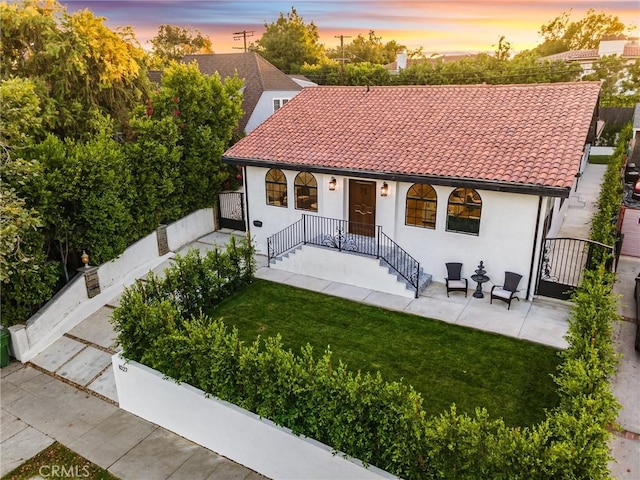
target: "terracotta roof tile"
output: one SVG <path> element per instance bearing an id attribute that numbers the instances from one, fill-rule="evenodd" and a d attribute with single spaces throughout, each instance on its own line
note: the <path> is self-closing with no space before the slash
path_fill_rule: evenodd
<path id="1" fill-rule="evenodd" d="M 356 170 L 396 174 L 465 178 L 506 183 L 529 184 L 566 188 L 571 186 L 580 162 L 599 95 L 599 82 L 508 85 L 365 87 L 308 87 L 265 122 L 225 153 L 225 158 L 291 166 L 313 166 L 347 171 Z"/>
<path id="2" fill-rule="evenodd" d="M 572 50 L 559 53 L 543 57 L 543 60 L 547 60 L 551 61 L 556 60 L 572 61 L 585 60 L 597 60 L 599 57 L 598 48 L 594 49 L 590 49 Z"/>

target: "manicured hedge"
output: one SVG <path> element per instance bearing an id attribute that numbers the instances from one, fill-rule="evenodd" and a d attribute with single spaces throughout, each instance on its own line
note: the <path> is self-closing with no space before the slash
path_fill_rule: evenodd
<path id="1" fill-rule="evenodd" d="M 210 253 L 203 261 L 192 252 L 178 262 L 163 281 L 155 277 L 126 291 L 114 317 L 124 357 L 144 363 L 179 382 L 187 383 L 329 445 L 341 451 L 406 479 L 608 479 L 610 427 L 615 424 L 619 406 L 610 386 L 617 360 L 611 337 L 613 323 L 618 319 L 616 301 L 610 290 L 615 277 L 604 268 L 608 258 L 601 258 L 597 267 L 585 273 L 584 280 L 574 296 L 568 336 L 569 347 L 560 354 L 564 360 L 555 378 L 561 401 L 540 424 L 524 428 L 509 428 L 500 420 L 490 420 L 486 410 L 478 408 L 474 415 L 458 414 L 454 405 L 437 417 L 427 418 L 422 407 L 423 399 L 411 386 L 398 382 L 386 382 L 381 376 L 351 372 L 341 362 L 335 363 L 329 350 L 317 359 L 309 346 L 297 354 L 283 348 L 279 337 L 256 340 L 251 346 L 240 343 L 236 329 L 229 332 L 222 321 L 208 318 L 200 313 L 250 281 L 253 274 L 250 257 L 251 248 L 246 242 L 223 253 Z M 600 209 L 593 222 L 592 239 L 609 244 L 615 233 L 615 221 L 610 229 L 621 200 L 618 193 L 620 167 L 618 156 L 607 173 L 599 201 Z"/>

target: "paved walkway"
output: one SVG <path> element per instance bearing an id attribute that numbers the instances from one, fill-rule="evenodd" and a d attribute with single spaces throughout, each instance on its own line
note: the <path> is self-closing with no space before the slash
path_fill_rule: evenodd
<path id="1" fill-rule="evenodd" d="M 55 439 L 123 479 L 244 479 L 263 478 L 254 472 L 161 428 L 117 408 L 117 397 L 110 359 L 115 350 L 115 337 L 109 319 L 118 302 L 117 296 L 25 365 L 15 362 L 1 371 L 2 437 L 1 476 L 47 446 Z M 543 299 L 513 302 L 510 311 L 502 301 L 490 306 L 488 298 L 476 299 L 471 294 L 453 293 L 447 299 L 444 284 L 434 282 L 416 299 L 400 297 L 342 284 L 268 268 L 264 257 L 258 257 L 259 267 L 256 277 L 263 278 L 375 305 L 562 348 L 567 347 L 564 337 L 570 312 L 566 302 Z M 577 191 L 572 193 L 565 225 L 572 230 L 561 234 L 587 238 L 589 226 L 604 168 L 589 165 Z M 632 392 L 640 382 L 628 383 L 626 368 L 634 374 L 640 371 L 637 361 L 626 352 L 618 381 L 614 384 L 618 398 L 626 400 L 620 422 L 626 431 L 639 432 L 632 420 L 637 419 L 640 406 L 635 404 Z M 617 436 L 612 447 L 618 463 L 611 466 L 619 480 L 638 478 L 636 466 L 640 442 Z M 213 232 L 183 249 L 194 248 L 205 251 L 226 243 L 233 232 Z M 622 349 L 629 346 L 624 342 L 632 325 L 627 321 L 620 335 Z M 170 264 L 169 260 L 155 268 L 153 272 L 160 273 Z M 630 276 L 635 268 L 632 263 L 626 270 Z M 627 280 L 619 282 L 622 289 L 627 288 Z"/>

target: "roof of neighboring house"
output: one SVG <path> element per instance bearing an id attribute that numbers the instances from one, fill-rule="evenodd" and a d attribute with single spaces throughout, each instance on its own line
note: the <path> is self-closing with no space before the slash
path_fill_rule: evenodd
<path id="1" fill-rule="evenodd" d="M 556 60 L 562 60 L 567 62 L 576 61 L 597 61 L 600 57 L 598 48 L 592 49 L 571 50 L 543 57 L 543 59 L 551 61 Z M 624 46 L 620 57 L 629 58 L 636 58 L 640 57 L 640 46 L 636 44 L 628 44 Z"/>
<path id="2" fill-rule="evenodd" d="M 544 60 L 554 61 L 555 60 L 562 60 L 568 62 L 572 61 L 589 60 L 596 60 L 599 58 L 598 49 L 590 49 L 572 50 L 559 53 L 543 57 Z"/>
<path id="3" fill-rule="evenodd" d="M 223 158 L 230 163 L 287 168 L 377 178 L 402 179 L 409 181 L 425 180 L 444 185 L 463 184 L 465 179 L 482 183 L 484 189 L 503 190 L 506 185 L 513 191 L 540 191 L 565 197 L 581 162 L 586 138 L 593 134 L 592 123 L 597 106 L 600 87 L 599 82 L 545 84 L 367 87 L 308 87 L 256 129 L 229 149 Z"/>
<path id="4" fill-rule="evenodd" d="M 622 55 L 624 57 L 628 57 L 635 58 L 640 57 L 640 45 L 635 44 L 633 45 L 625 45 Z"/>
<path id="5" fill-rule="evenodd" d="M 210 75 L 218 72 L 222 78 L 233 77 L 237 71 L 238 77 L 245 80 L 245 86 L 242 106 L 245 113 L 239 123 L 239 130 L 244 130 L 263 92 L 268 91 L 300 91 L 302 87 L 258 54 L 254 52 L 243 53 L 187 55 L 183 57 L 182 62 L 189 63 L 196 59 L 201 72 Z"/>

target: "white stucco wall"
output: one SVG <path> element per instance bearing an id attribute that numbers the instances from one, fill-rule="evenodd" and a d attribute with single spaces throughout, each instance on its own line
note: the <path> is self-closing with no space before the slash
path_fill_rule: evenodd
<path id="1" fill-rule="evenodd" d="M 101 293 L 92 298 L 88 297 L 84 275 L 79 275 L 69 283 L 23 325 L 15 325 L 10 329 L 13 356 L 23 362 L 28 361 L 57 340 L 66 332 L 120 294 L 126 286 L 130 285 L 166 260 L 174 256 L 172 252 L 204 235 L 213 231 L 213 209 L 205 208 L 194 212 L 167 226 L 167 235 L 170 252 L 160 257 L 158 249 L 157 231 L 150 234 L 131 245 L 118 257 L 97 267 Z"/>
<path id="2" fill-rule="evenodd" d="M 296 435 L 268 420 L 227 402 L 206 396 L 202 391 L 186 384 L 178 384 L 156 371 L 135 362 L 128 362 L 116 354 L 112 359 L 114 373 L 120 408 L 161 426 L 273 479 L 325 480 L 388 479 L 397 478 L 382 470 L 372 466 L 364 468 L 359 460 L 343 458 L 340 454 L 334 455 L 331 448 L 312 439 Z"/>
<path id="3" fill-rule="evenodd" d="M 277 261 L 271 268 L 282 270 L 332 281 L 338 279 L 342 283 L 372 290 L 410 298 L 414 298 L 415 290 L 407 288 L 406 283 L 398 281 L 395 273 L 390 273 L 388 268 L 381 265 L 379 261 L 374 258 L 355 255 L 309 245 L 305 245 L 287 257 L 286 261 Z"/>
<path id="4" fill-rule="evenodd" d="M 245 132 L 248 134 L 273 114 L 273 99 L 278 98 L 291 99 L 301 91 L 299 90 L 293 90 L 289 91 L 265 91 L 261 96 L 245 128 Z"/>
<path id="5" fill-rule="evenodd" d="M 464 263 L 463 274 L 469 278 L 482 260 L 492 281 L 484 285 L 488 291 L 493 284 L 502 284 L 505 270 L 523 274 L 521 287 L 525 292 L 529 281 L 539 200 L 539 196 L 477 190 L 483 202 L 479 236 L 446 231 L 447 201 L 454 187 L 434 186 L 438 197 L 436 226 L 435 230 L 405 225 L 405 211 L 406 193 L 412 184 L 400 182 L 388 182 L 389 192 L 387 197 L 380 197 L 381 181 L 377 181 L 376 196 L 376 224 L 382 226 L 383 231 L 420 262 L 426 272 L 432 274 L 434 281 L 442 281 L 446 276 L 445 262 L 455 261 Z M 300 219 L 303 212 L 294 208 L 293 183 L 298 171 L 284 171 L 287 181 L 289 204 L 287 208 L 266 205 L 265 176 L 268 169 L 248 166 L 247 173 L 249 212 L 251 221 L 262 220 L 262 228 L 250 227 L 260 253 L 266 253 L 266 242 L 268 237 Z M 325 217 L 348 219 L 348 177 L 335 176 L 337 183 L 336 191 L 328 191 L 328 185 L 331 175 L 315 174 L 318 184 L 319 207 L 317 215 Z M 544 222 L 544 214 L 539 221 Z"/>

